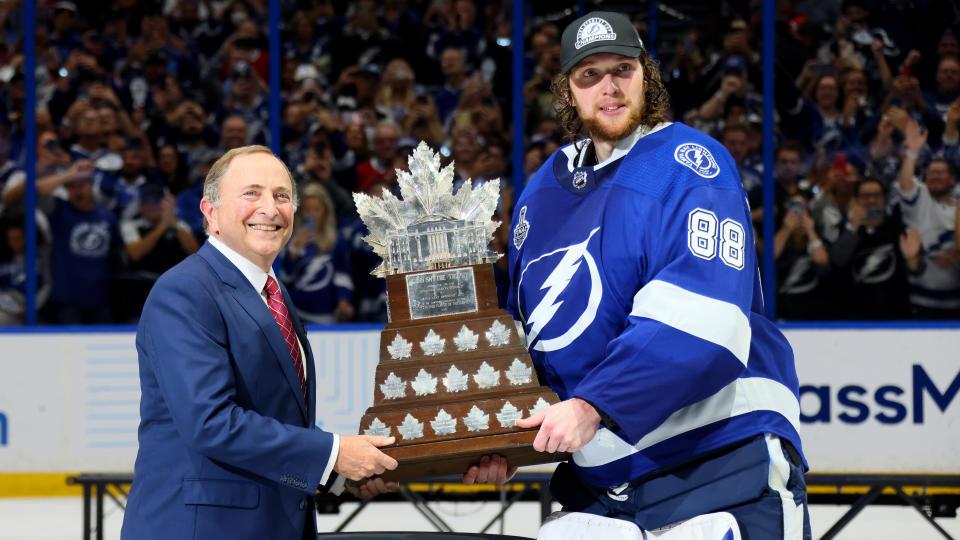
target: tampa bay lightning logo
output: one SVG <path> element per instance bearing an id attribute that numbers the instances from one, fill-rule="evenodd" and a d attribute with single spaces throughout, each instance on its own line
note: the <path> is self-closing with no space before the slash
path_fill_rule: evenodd
<path id="1" fill-rule="evenodd" d="M 99 222 L 95 223 L 83 222 L 76 225 L 70 232 L 70 251 L 75 255 L 90 258 L 99 258 L 105 256 L 109 250 L 110 242 L 110 237 L 109 226 L 107 222 Z"/>
<path id="2" fill-rule="evenodd" d="M 329 286 L 335 277 L 334 268 L 332 262 L 332 256 L 329 254 L 318 255 L 312 258 L 296 281 L 295 288 L 306 292 L 313 292 L 321 290 Z"/>
<path id="3" fill-rule="evenodd" d="M 675 150 L 674 156 L 676 161 L 686 166 L 692 170 L 697 174 L 705 178 L 715 178 L 719 173 L 719 167 L 717 162 L 710 152 L 704 146 L 694 143 L 685 143 L 678 146 Z"/>
<path id="4" fill-rule="evenodd" d="M 597 264 L 587 248 L 591 238 L 600 230 L 597 226 L 583 242 L 555 250 L 530 261 L 521 273 L 518 289 L 525 297 L 519 304 L 527 327 L 527 343 L 540 351 L 554 351 L 568 346 L 586 330 L 594 320 L 603 292 Z M 560 300 L 561 295 L 573 281 L 577 290 L 589 290 L 586 306 L 571 299 Z M 523 312 L 530 306 L 534 306 L 529 314 Z M 585 272 L 578 272 L 585 266 Z"/>

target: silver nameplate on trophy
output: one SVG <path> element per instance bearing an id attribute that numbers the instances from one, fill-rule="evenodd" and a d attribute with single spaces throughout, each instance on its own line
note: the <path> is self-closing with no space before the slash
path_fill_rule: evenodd
<path id="1" fill-rule="evenodd" d="M 472 268 L 460 268 L 456 269 L 412 274 L 405 276 L 410 313 L 410 318 L 415 320 L 425 318 L 474 312 L 478 311 L 478 306 L 474 274 Z"/>

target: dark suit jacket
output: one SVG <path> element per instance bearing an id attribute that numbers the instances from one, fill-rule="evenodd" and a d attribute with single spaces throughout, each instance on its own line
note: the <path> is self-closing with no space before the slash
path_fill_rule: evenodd
<path id="1" fill-rule="evenodd" d="M 315 427 L 315 384 L 313 357 L 300 318 L 287 300 L 288 311 L 306 354 L 305 368 L 309 389 L 309 404 L 304 403 L 295 369 L 281 333 L 266 304 L 244 275 L 208 241 L 200 250 L 164 274 L 154 286 L 144 306 L 136 337 L 142 391 L 138 451 L 134 478 L 124 518 L 123 539 L 302 538 L 306 522 L 316 529 L 311 498 L 319 485 L 332 449 L 333 435 Z"/>

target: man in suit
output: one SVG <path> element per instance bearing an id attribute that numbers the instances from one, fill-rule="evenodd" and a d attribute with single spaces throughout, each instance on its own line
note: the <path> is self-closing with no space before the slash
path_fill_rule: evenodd
<path id="1" fill-rule="evenodd" d="M 132 539 L 167 538 L 297 539 L 317 537 L 313 494 L 349 479 L 347 489 L 366 498 L 388 489 L 380 478 L 359 482 L 398 465 L 376 447 L 394 443 L 393 437 L 338 436 L 315 427 L 316 385 L 312 353 L 302 324 L 270 266 L 290 237 L 297 198 L 291 176 L 285 165 L 263 146 L 248 146 L 229 151 L 213 165 L 205 181 L 201 209 L 205 217 L 208 240 L 198 251 L 160 277 L 144 305 L 137 336 L 142 395 L 138 454 L 121 537 Z"/>

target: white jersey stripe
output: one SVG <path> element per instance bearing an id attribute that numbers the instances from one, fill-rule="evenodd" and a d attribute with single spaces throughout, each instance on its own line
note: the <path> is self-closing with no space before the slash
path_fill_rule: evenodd
<path id="1" fill-rule="evenodd" d="M 799 431 L 799 404 L 792 391 L 780 382 L 761 377 L 739 378 L 711 396 L 677 411 L 667 418 L 662 424 L 642 438 L 636 445 L 631 445 L 605 428 L 601 428 L 590 442 L 573 456 L 576 464 L 583 467 L 595 467 L 604 465 L 638 452 L 673 437 L 712 423 L 755 411 L 773 411 L 785 417 L 795 429 Z"/>
<path id="2" fill-rule="evenodd" d="M 646 284 L 634 297 L 632 316 L 649 318 L 727 349 L 741 362 L 747 366 L 751 340 L 751 329 L 749 321 L 745 314 L 734 304 L 689 291 L 678 286 L 661 280 L 655 280 Z"/>
<path id="3" fill-rule="evenodd" d="M 804 509 L 802 505 L 798 505 L 794 500 L 793 494 L 787 487 L 791 472 L 789 464 L 783 454 L 782 443 L 778 436 L 766 433 L 765 438 L 770 458 L 768 481 L 769 487 L 780 496 L 783 516 L 783 540 L 802 540 L 804 525 Z"/>

